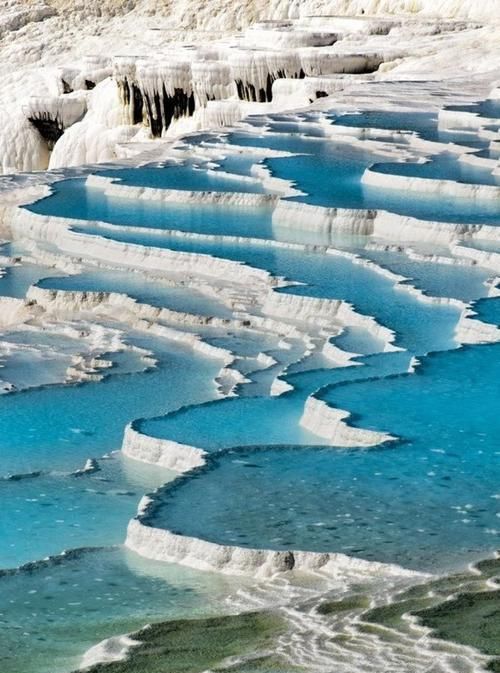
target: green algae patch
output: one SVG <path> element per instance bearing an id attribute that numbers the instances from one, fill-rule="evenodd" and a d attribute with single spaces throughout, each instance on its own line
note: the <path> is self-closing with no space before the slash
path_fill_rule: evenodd
<path id="1" fill-rule="evenodd" d="M 454 599 L 417 613 L 421 623 L 433 630 L 436 637 L 456 642 L 473 647 L 490 656 L 500 657 L 500 590 L 494 590 L 475 593 L 461 594 Z M 497 668 L 500 663 L 500 659 L 496 662 Z"/>
<path id="2" fill-rule="evenodd" d="M 419 599 L 414 599 L 402 600 L 382 606 L 371 609 L 362 615 L 362 620 L 371 623 L 379 624 L 385 627 L 390 628 L 400 629 L 405 627 L 403 620 L 404 615 L 428 606 L 435 602 L 428 598 L 423 598 Z"/>
<path id="3" fill-rule="evenodd" d="M 500 590 L 498 582 L 498 577 L 500 573 L 500 558 L 496 557 L 479 562 L 475 566 L 474 583 L 460 586 L 455 596 L 448 600 L 437 604 L 427 609 L 416 612 L 417 616 L 422 624 L 432 630 L 435 637 L 473 647 L 493 658 L 488 667 L 493 673 L 500 673 Z"/>
<path id="4" fill-rule="evenodd" d="M 284 622 L 276 615 L 269 613 L 246 613 L 240 615 L 194 619 L 178 620 L 155 624 L 140 631 L 132 636 L 134 640 L 140 641 L 140 645 L 130 648 L 127 660 L 96 665 L 86 670 L 90 673 L 170 673 L 199 673 L 208 669 L 215 670 L 221 665 L 235 671 L 258 671 L 264 669 L 274 671 L 285 670 L 270 652 L 274 651 L 274 639 L 286 630 Z"/>
<path id="5" fill-rule="evenodd" d="M 354 595 L 337 601 L 326 601 L 320 604 L 317 609 L 318 614 L 325 615 L 329 615 L 346 611 L 365 609 L 369 607 L 370 601 L 369 597 L 365 595 Z"/>
<path id="6" fill-rule="evenodd" d="M 495 587 L 494 583 L 500 572 L 500 558 L 486 559 L 476 564 L 472 572 L 446 576 L 411 588 L 399 594 L 392 603 L 373 608 L 363 613 L 361 618 L 366 623 L 359 628 L 366 629 L 369 624 L 373 626 L 377 625 L 403 632 L 408 628 L 403 619 L 404 615 L 414 615 L 422 625 L 432 630 L 433 637 L 443 640 L 475 648 L 484 654 L 493 658 L 488 669 L 494 673 L 500 673 L 500 589 Z"/>

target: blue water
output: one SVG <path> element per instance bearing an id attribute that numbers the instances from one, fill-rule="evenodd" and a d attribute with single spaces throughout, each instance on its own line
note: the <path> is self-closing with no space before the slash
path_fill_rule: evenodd
<path id="1" fill-rule="evenodd" d="M 266 163 L 275 175 L 294 182 L 307 196 L 295 198 L 316 205 L 350 208 L 387 210 L 398 214 L 412 216 L 420 219 L 470 223 L 499 223 L 500 205 L 494 200 L 481 200 L 445 198 L 441 195 L 415 195 L 395 189 L 372 188 L 361 184 L 361 178 L 366 168 L 382 160 L 380 156 L 330 140 L 277 133 L 259 136 L 247 133 L 236 132 L 229 135 L 229 141 L 240 146 L 263 147 L 294 152 L 301 156 L 267 159 Z M 453 179 L 459 169 L 455 165 L 451 171 L 448 164 L 438 162 L 438 172 L 442 179 Z M 484 179 L 485 171 L 471 168 L 463 168 L 464 174 L 471 181 L 480 183 Z"/>
<path id="2" fill-rule="evenodd" d="M 34 470 L 73 470 L 81 467 L 88 457 L 98 457 L 110 451 L 120 448 L 125 425 L 133 419 L 144 415 L 165 413 L 185 403 L 208 400 L 216 395 L 213 380 L 221 365 L 221 361 L 201 358 L 188 349 L 173 343 L 137 335 L 133 342 L 140 346 L 149 347 L 159 360 L 159 366 L 151 371 L 121 376 L 112 376 L 101 382 L 69 386 L 56 386 L 12 394 L 2 397 L 0 407 L 0 449 L 2 456 L 1 475 L 30 472 Z"/>
<path id="3" fill-rule="evenodd" d="M 276 398 L 233 398 L 185 408 L 166 416 L 136 422 L 135 427 L 147 435 L 170 439 L 199 447 L 212 452 L 233 446 L 269 444 L 324 444 L 322 439 L 310 433 L 299 425 L 307 395 L 328 384 L 402 372 L 408 369 L 410 356 L 404 351 L 370 356 L 359 359 L 360 366 L 318 370 L 294 374 L 284 378 L 296 389 Z"/>
<path id="4" fill-rule="evenodd" d="M 126 294 L 140 302 L 158 307 L 164 307 L 177 311 L 224 318 L 231 317 L 231 312 L 222 303 L 188 287 L 180 285 L 170 285 L 159 280 L 148 280 L 137 274 L 115 271 L 103 271 L 93 270 L 80 274 L 71 276 L 46 278 L 39 282 L 38 286 L 45 288 L 74 291 L 116 292 Z"/>
<path id="5" fill-rule="evenodd" d="M 348 162 L 339 161 L 334 147 L 325 148 L 325 157 L 316 155 L 310 155 L 292 160 L 287 158 L 269 159 L 268 163 L 272 170 L 281 177 L 295 182 L 309 196 L 296 198 L 316 205 L 383 210 L 426 220 L 436 220 L 446 222 L 481 223 L 497 224 L 499 220 L 500 206 L 495 200 L 476 201 L 469 199 L 443 198 L 443 196 L 429 195 L 422 196 L 410 194 L 405 190 L 386 188 L 376 188 L 362 185 L 360 181 L 365 169 L 378 161 L 376 157 L 368 156 L 363 160 Z"/>
<path id="6" fill-rule="evenodd" d="M 72 549 L 84 546 L 102 546 L 121 543 L 129 519 L 135 514 L 144 484 L 126 472 L 118 457 L 100 461 L 100 471 L 93 474 L 78 476 L 56 472 L 27 477 L 20 480 L 1 480 L 0 485 L 3 504 L 0 513 L 0 534 L 2 541 L 0 553 L 0 568 L 14 568 L 21 564 L 61 553 L 65 549 Z"/>
<path id="7" fill-rule="evenodd" d="M 213 205 L 167 204 L 159 202 L 107 197 L 102 190 L 85 187 L 85 179 L 71 179 L 54 185 L 52 195 L 29 206 L 29 210 L 42 214 L 53 214 L 63 217 L 103 221 L 113 224 L 162 230 L 173 230 L 211 234 L 225 234 L 241 236 L 256 236 L 262 238 L 272 238 L 271 213 L 267 208 L 224 207 Z"/>
<path id="8" fill-rule="evenodd" d="M 477 148 L 486 147 L 489 142 L 480 139 L 475 135 L 466 130 L 455 130 L 451 131 L 439 129 L 437 114 L 424 112 L 379 111 L 375 110 L 330 117 L 334 123 L 344 126 L 379 129 L 398 131 L 402 130 L 417 133 L 422 139 L 434 142 L 447 142 Z"/>
<path id="9" fill-rule="evenodd" d="M 389 431 L 404 440 L 394 447 L 354 451 L 306 447 L 230 451 L 214 457 L 206 470 L 166 490 L 149 521 L 188 535 L 228 544 L 279 549 L 295 548 L 319 551 L 333 550 L 382 561 L 394 561 L 411 567 L 432 569 L 491 549 L 496 544 L 497 500 L 500 466 L 497 439 L 500 430 L 498 377 L 500 372 L 500 346 L 494 344 L 438 354 L 425 360 L 420 373 L 349 384 L 333 388 L 323 398 L 355 413 L 355 425 Z"/>
<path id="10" fill-rule="evenodd" d="M 487 323 L 493 324 L 500 327 L 500 299 L 486 299 L 477 302 L 474 306 L 474 310 L 477 314 L 477 318 Z"/>
<path id="11" fill-rule="evenodd" d="M 484 200 L 445 198 L 441 195 L 411 195 L 392 189 L 373 188 L 361 185 L 361 178 L 366 168 L 376 163 L 378 171 L 462 180 L 474 183 L 495 184 L 495 180 L 488 171 L 471 167 L 456 161 L 452 155 L 443 154 L 423 165 L 382 163 L 379 156 L 329 140 L 278 133 L 260 136 L 239 132 L 228 135 L 229 142 L 242 146 L 248 145 L 296 152 L 300 155 L 289 158 L 269 159 L 266 162 L 274 174 L 295 183 L 306 195 L 297 199 L 318 205 L 365 209 L 380 209 L 424 219 L 456 222 L 497 224 L 500 218 L 500 205 L 493 199 Z M 83 181 L 76 179 L 55 186 L 53 195 L 29 207 L 33 212 L 108 222 L 114 224 L 167 230 L 273 239 L 271 212 L 267 209 L 234 207 L 175 205 L 106 197 L 102 191 L 94 188 L 87 189 Z M 197 184 L 199 180 L 222 180 L 221 187 L 226 191 L 243 191 L 246 183 L 217 177 L 202 170 L 193 171 L 188 167 L 134 169 L 141 175 L 135 176 L 132 169 L 114 171 L 111 175 L 127 184 L 148 184 L 142 172 L 151 172 L 151 186 L 170 187 L 170 172 L 195 179 L 194 185 L 184 176 L 184 188 L 205 188 Z M 162 239 L 158 236 L 155 244 L 161 244 Z M 321 242 L 310 236 L 311 243 Z"/>
<path id="12" fill-rule="evenodd" d="M 236 180 L 232 178 L 210 173 L 205 170 L 197 168 L 188 163 L 179 165 L 147 166 L 99 171 L 99 175 L 116 179 L 127 185 L 157 188 L 204 191 L 217 191 L 262 193 L 259 183 L 252 183 Z"/>
<path id="13" fill-rule="evenodd" d="M 177 566 L 147 561 L 121 548 L 108 547 L 104 549 L 89 549 L 69 558 L 27 569 L 16 574 L 0 576 L 0 617 L 3 673 L 64 673 L 79 667 L 83 653 L 104 638 L 137 630 L 146 624 L 171 618 L 183 618 L 216 613 L 223 611 L 222 598 L 235 589 L 235 582 L 224 576 L 199 572 Z M 245 582 L 239 578 L 240 587 Z"/>
<path id="14" fill-rule="evenodd" d="M 377 164 L 374 168 L 377 172 L 390 175 L 392 174 L 430 179 L 452 180 L 457 182 L 498 186 L 500 183 L 499 177 L 492 174 L 491 169 L 482 168 L 473 166 L 463 161 L 459 161 L 456 154 L 448 153 L 445 152 L 433 158 L 425 163 L 393 163 Z"/>
<path id="15" fill-rule="evenodd" d="M 4 296 L 18 298 L 24 298 L 30 286 L 34 284 L 41 279 L 49 275 L 54 275 L 57 273 L 53 268 L 49 268 L 42 265 L 24 263 L 12 266 L 6 268 L 3 276 L 0 277 L 0 296 Z"/>
<path id="16" fill-rule="evenodd" d="M 484 283 L 491 276 L 491 272 L 479 266 L 464 266 L 451 264 L 435 263 L 429 261 L 415 260 L 401 252 L 370 250 L 360 248 L 356 251 L 361 255 L 390 270 L 409 279 L 410 283 L 423 290 L 426 294 L 439 297 L 449 297 L 468 302 L 485 296 L 488 290 Z M 445 249 L 441 253 L 445 257 L 450 256 Z M 433 252 L 439 255 L 440 251 L 434 248 Z"/>
<path id="17" fill-rule="evenodd" d="M 0 515 L 0 535 L 3 542 L 0 552 L 0 567 L 11 567 L 71 548 L 122 543 L 127 523 L 134 514 L 142 494 L 155 482 L 148 479 L 145 484 L 119 460 L 100 460 L 103 455 L 120 448 L 124 429 L 127 423 L 138 417 L 152 412 L 165 413 L 182 404 L 205 401 L 216 396 L 213 379 L 222 363 L 217 360 L 205 360 L 182 347 L 154 338 L 136 336 L 135 344 L 151 349 L 158 360 L 157 368 L 148 372 L 113 376 L 101 382 L 69 386 L 52 386 L 4 396 L 0 402 L 0 449 L 2 457 L 0 488 L 3 503 Z M 101 470 L 95 474 L 78 477 L 68 474 L 82 467 L 89 457 L 98 458 Z M 9 475 L 25 475 L 36 471 L 43 473 L 19 480 L 4 479 Z M 160 480 L 156 485 L 162 482 L 162 471 L 155 470 Z"/>
<path id="18" fill-rule="evenodd" d="M 115 457 L 105 460 L 101 456 L 120 447 L 125 425 L 138 416 L 151 412 L 164 413 L 184 403 L 208 400 L 216 394 L 213 379 L 222 362 L 204 360 L 183 347 L 162 340 L 133 334 L 129 335 L 136 345 L 150 349 L 159 360 L 158 368 L 147 373 L 113 376 L 102 382 L 70 386 L 55 386 L 4 396 L 0 401 L 0 449 L 2 456 L 2 475 L 25 474 L 25 478 L 17 480 L 0 479 L 1 506 L 0 511 L 0 568 L 13 567 L 70 549 L 91 546 L 104 546 L 105 550 L 38 571 L 0 577 L 0 603 L 2 670 L 8 673 L 54 673 L 75 668 L 85 650 L 104 637 L 136 629 L 150 620 L 195 613 L 202 608 L 215 610 L 217 595 L 209 601 L 199 597 L 197 585 L 206 593 L 211 584 L 214 594 L 221 591 L 224 583 L 175 568 L 155 577 L 155 564 L 136 563 L 131 567 L 121 550 L 109 551 L 109 546 L 123 543 L 128 521 L 135 513 L 142 494 L 168 480 L 168 472 Z M 87 457 L 98 458 L 100 471 L 77 478 L 69 472 L 82 468 Z M 18 650 L 19 638 L 27 645 Z M 42 474 L 26 474 L 41 469 Z"/>
<path id="19" fill-rule="evenodd" d="M 344 126 L 348 126 L 360 128 L 375 128 L 387 130 L 415 132 L 427 140 L 436 141 L 439 139 L 437 128 L 437 114 L 433 113 L 413 111 L 409 112 L 397 111 L 386 111 L 371 110 L 361 112 L 336 115 L 328 115 L 332 122 Z"/>
<path id="20" fill-rule="evenodd" d="M 290 395 L 278 398 L 242 398 L 189 408 L 167 417 L 143 421 L 134 426 L 147 435 L 164 437 L 213 451 L 225 447 L 235 445 L 252 445 L 266 441 L 270 444 L 291 443 L 299 441 L 323 444 L 321 440 L 301 428 L 298 424 L 303 408 L 303 398 Z M 279 414 L 280 424 L 276 423 L 275 413 Z"/>
<path id="21" fill-rule="evenodd" d="M 373 315 L 380 323 L 391 327 L 398 335 L 398 344 L 418 353 L 452 347 L 454 329 L 459 312 L 457 308 L 426 304 L 395 287 L 393 282 L 372 269 L 366 269 L 345 258 L 316 251 L 306 252 L 283 249 L 274 249 L 258 245 L 194 241 L 173 237 L 163 242 L 145 235 L 132 232 L 119 232 L 119 234 L 110 234 L 108 238 L 144 245 L 153 245 L 179 251 L 201 253 L 247 263 L 251 266 L 268 270 L 274 275 L 306 284 L 284 290 L 293 294 L 304 294 L 318 298 L 343 299 L 354 304 L 355 308 L 367 315 Z M 98 229 L 91 226 L 77 230 L 87 233 L 101 233 Z"/>

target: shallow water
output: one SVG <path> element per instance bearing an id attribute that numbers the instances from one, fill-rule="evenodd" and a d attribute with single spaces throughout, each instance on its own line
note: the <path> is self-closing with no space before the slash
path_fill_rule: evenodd
<path id="1" fill-rule="evenodd" d="M 28 476 L 21 479 L 3 480 L 1 486 L 3 505 L 0 516 L 0 534 L 2 538 L 2 549 L 0 555 L 1 568 L 13 568 L 25 563 L 60 553 L 65 549 L 72 549 L 84 546 L 102 546 L 121 543 L 128 520 L 134 515 L 144 484 L 130 476 L 117 458 L 99 461 L 100 470 L 93 474 L 77 476 L 71 473 L 55 472 Z"/>
<path id="2" fill-rule="evenodd" d="M 103 549 L 83 550 L 66 559 L 60 558 L 34 568 L 0 576 L 1 603 L 0 620 L 2 627 L 2 671 L 8 673 L 59 673 L 78 668 L 83 652 L 104 638 L 138 629 L 147 623 L 170 617 L 182 617 L 212 614 L 224 609 L 220 598 L 234 589 L 235 585 L 231 580 L 214 574 L 197 572 L 174 565 L 146 562 L 134 554 L 119 547 L 107 547 Z"/>
<path id="3" fill-rule="evenodd" d="M 121 376 L 112 376 L 101 382 L 67 386 L 55 386 L 7 395 L 2 398 L 0 408 L 0 449 L 2 453 L 2 475 L 30 472 L 34 470 L 73 470 L 81 467 L 88 457 L 98 457 L 112 450 L 120 449 L 125 424 L 136 418 L 150 414 L 154 407 L 160 414 L 175 409 L 183 403 L 206 400 L 216 396 L 213 379 L 220 366 L 220 361 L 197 357 L 187 348 L 157 339 L 137 335 L 137 345 L 150 346 L 160 361 L 159 367 L 147 372 Z"/>
<path id="4" fill-rule="evenodd" d="M 177 284 L 173 286 L 159 280 L 146 280 L 139 275 L 128 272 L 90 270 L 81 274 L 59 278 L 55 277 L 45 278 L 38 283 L 39 287 L 56 290 L 94 292 L 114 292 L 128 295 L 139 302 L 157 307 L 164 307 L 176 311 L 225 318 L 231 317 L 231 311 L 220 302 L 195 289 Z"/>
<path id="5" fill-rule="evenodd" d="M 385 174 L 392 174 L 429 179 L 450 180 L 455 182 L 498 186 L 500 183 L 500 179 L 496 176 L 492 174 L 491 169 L 474 167 L 464 162 L 457 160 L 457 155 L 444 152 L 426 163 L 419 164 L 417 163 L 395 163 L 379 164 L 374 168 L 377 172 Z"/>
<path id="6" fill-rule="evenodd" d="M 400 252 L 389 251 L 367 250 L 362 248 L 355 250 L 362 256 L 372 260 L 379 265 L 405 277 L 412 284 L 421 289 L 427 294 L 433 296 L 454 298 L 465 302 L 469 302 L 485 296 L 487 292 L 485 281 L 491 277 L 491 272 L 478 266 L 463 266 L 455 264 L 438 263 L 424 260 L 416 260 Z M 439 253 L 434 247 L 434 252 Z"/>
<path id="7" fill-rule="evenodd" d="M 390 164 L 390 159 L 352 147 L 331 139 L 288 136 L 284 133 L 259 136 L 237 132 L 229 136 L 230 141 L 243 146 L 295 151 L 299 156 L 267 159 L 266 163 L 274 174 L 294 182 L 306 195 L 294 199 L 317 205 L 369 209 L 379 209 L 427 220 L 437 220 L 447 222 L 498 223 L 499 205 L 492 199 L 477 200 L 462 198 L 447 198 L 442 195 L 424 194 L 410 194 L 405 190 L 378 188 L 361 185 L 361 178 L 366 168 L 375 164 Z M 447 163 L 437 162 L 439 176 L 445 179 L 447 174 L 453 179 L 461 167 L 451 161 Z M 468 177 L 476 177 L 476 181 L 481 182 L 484 171 L 462 167 Z M 451 163 L 453 170 L 446 172 Z M 403 170 L 399 164 L 396 171 Z"/>
<path id="8" fill-rule="evenodd" d="M 270 211 L 265 208 L 225 207 L 206 204 L 199 206 L 187 204 L 164 203 L 106 196 L 102 190 L 91 187 L 86 187 L 84 179 L 72 179 L 56 184 L 52 195 L 32 205 L 28 209 L 41 214 L 55 214 L 59 216 L 108 222 L 112 224 L 163 230 L 173 230 L 211 234 L 254 236 L 261 238 L 272 238 Z M 245 191 L 241 182 L 240 187 L 236 191 Z"/>
<path id="9" fill-rule="evenodd" d="M 255 193 L 262 192 L 262 188 L 257 184 L 237 180 L 233 178 L 223 176 L 201 170 L 188 161 L 186 165 L 143 166 L 131 168 L 115 169 L 108 171 L 100 171 L 99 174 L 113 179 L 117 179 L 128 185 L 158 188 L 204 191 L 222 191 L 231 192 L 235 191 Z"/>
<path id="10" fill-rule="evenodd" d="M 19 298 L 23 298 L 30 286 L 48 275 L 55 275 L 57 272 L 52 268 L 41 265 L 24 263 L 17 265 L 5 267 L 4 275 L 0 277 L 0 296 Z M 13 251 L 10 247 L 7 250 L 3 247 L 4 254 L 11 254 L 11 252 L 16 252 L 15 247 Z"/>
<path id="11" fill-rule="evenodd" d="M 273 275 L 305 284 L 284 289 L 291 294 L 304 294 L 318 298 L 337 299 L 341 298 L 351 303 L 362 313 L 373 316 L 382 324 L 393 328 L 398 336 L 398 344 L 418 353 L 452 347 L 454 329 L 459 312 L 455 307 L 429 305 L 393 286 L 395 281 L 386 278 L 375 270 L 364 267 L 345 257 L 318 252 L 266 248 L 259 245 L 224 242 L 204 242 L 173 238 L 163 241 L 153 240 L 141 234 L 122 232 L 108 235 L 111 239 L 146 245 L 153 245 L 179 251 L 201 253 L 247 263 L 251 266 L 270 271 Z M 79 231 L 91 233 L 98 233 L 91 227 Z"/>
<path id="12" fill-rule="evenodd" d="M 194 405 L 162 417 L 143 420 L 135 424 L 136 428 L 147 435 L 184 442 L 212 452 L 234 446 L 301 444 L 324 444 L 324 440 L 302 428 L 299 424 L 306 396 L 327 385 L 337 382 L 370 378 L 377 375 L 385 375 L 407 371 L 410 357 L 406 352 L 396 352 L 359 359 L 361 366 L 344 367 L 293 374 L 285 378 L 296 389 L 284 395 L 272 398 L 246 398 L 221 400 L 202 405 Z"/>
<path id="13" fill-rule="evenodd" d="M 496 438 L 498 434 L 498 345 L 469 348 L 452 353 L 436 354 L 425 360 L 416 375 L 382 378 L 333 387 L 319 396 L 339 408 L 352 410 L 355 425 L 389 432 L 402 440 L 400 444 L 379 449 L 346 451 L 338 448 L 313 449 L 299 436 L 303 447 L 230 451 L 210 461 L 208 470 L 176 487 L 166 489 L 162 502 L 148 520 L 156 526 L 166 526 L 193 537 L 202 537 L 225 544 L 281 549 L 296 548 L 318 551 L 335 550 L 379 561 L 394 561 L 410 567 L 432 569 L 487 551 L 495 544 L 497 515 L 496 500 L 500 475 Z M 281 406 L 279 414 L 285 428 L 291 425 Z M 194 520 L 189 513 L 193 506 L 201 511 Z M 254 421 L 264 412 L 253 406 Z M 234 446 L 241 440 L 233 430 Z M 175 437 L 175 423 L 167 431 Z M 231 424 L 231 415 L 226 411 L 224 418 Z M 262 438 L 270 432 L 264 425 Z M 197 444 L 205 448 L 203 436 Z M 240 410 L 241 423 L 246 423 Z M 268 493 L 273 497 L 259 497 Z"/>

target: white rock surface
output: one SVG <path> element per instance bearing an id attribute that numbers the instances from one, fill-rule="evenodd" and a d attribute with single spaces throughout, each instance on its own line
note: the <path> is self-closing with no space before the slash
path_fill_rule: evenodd
<path id="1" fill-rule="evenodd" d="M 237 575 L 252 575 L 267 577 L 293 570 L 300 572 L 319 572 L 333 575 L 349 570 L 364 575 L 395 576 L 410 576 L 416 574 L 394 565 L 366 561 L 341 554 L 307 552 L 301 551 L 273 551 L 221 545 L 194 538 L 177 535 L 167 530 L 151 527 L 142 523 L 139 518 L 130 521 L 127 532 L 126 546 L 145 557 L 160 561 L 173 562 L 207 571 L 215 571 Z"/>
<path id="2" fill-rule="evenodd" d="M 313 395 L 308 398 L 306 402 L 303 415 L 300 421 L 302 426 L 317 436 L 325 438 L 330 444 L 340 447 L 355 447 L 366 448 L 378 445 L 384 442 L 395 440 L 390 434 L 357 428 L 345 422 L 351 413 L 330 406 Z"/>

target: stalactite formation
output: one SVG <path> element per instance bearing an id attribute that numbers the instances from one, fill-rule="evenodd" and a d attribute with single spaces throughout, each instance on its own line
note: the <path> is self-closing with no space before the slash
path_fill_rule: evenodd
<path id="1" fill-rule="evenodd" d="M 41 112 L 36 116 L 32 116 L 28 117 L 30 122 L 38 131 L 47 143 L 49 150 L 52 150 L 56 142 L 57 142 L 64 132 L 64 128 L 58 120 L 50 117 L 50 115 L 46 112 Z"/>

